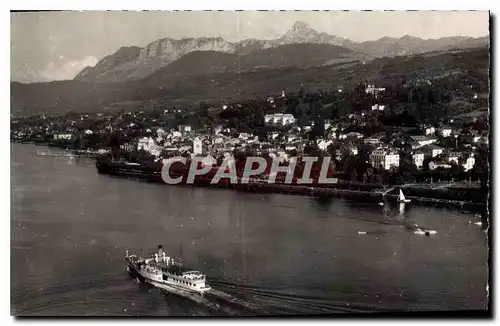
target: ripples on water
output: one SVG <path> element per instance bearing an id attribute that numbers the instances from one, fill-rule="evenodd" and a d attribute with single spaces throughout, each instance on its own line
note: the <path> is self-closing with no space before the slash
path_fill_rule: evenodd
<path id="1" fill-rule="evenodd" d="M 27 145 L 12 144 L 12 211 L 11 234 L 12 256 L 11 299 L 12 313 L 18 315 L 189 315 L 311 314 L 415 310 L 486 309 L 487 258 L 486 233 L 472 222 L 474 217 L 456 211 L 410 206 L 402 213 L 395 204 L 382 208 L 373 203 L 353 202 L 292 196 L 250 194 L 224 190 L 165 186 L 99 175 L 90 160 L 34 156 L 37 148 Z M 206 272 L 214 293 L 195 300 L 172 295 L 146 285 L 139 285 L 126 274 L 123 259 L 125 249 L 140 254 L 147 254 L 161 243 L 173 256 L 180 256 L 189 265 Z M 431 237 L 416 235 L 408 227 L 415 223 L 439 232 Z"/>

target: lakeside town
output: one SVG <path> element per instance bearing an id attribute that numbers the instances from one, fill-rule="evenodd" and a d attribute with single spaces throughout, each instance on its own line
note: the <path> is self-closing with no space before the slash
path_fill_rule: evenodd
<path id="1" fill-rule="evenodd" d="M 449 119 L 434 125 L 422 124 L 412 127 L 393 127 L 390 132 L 373 132 L 373 121 L 385 113 L 386 105 L 376 99 L 385 88 L 368 85 L 364 91 L 377 103 L 353 113 L 342 116 L 336 121 L 325 119 L 301 123 L 294 114 L 278 112 L 287 98 L 284 91 L 276 97 L 270 96 L 263 104 L 263 110 L 277 113 L 264 114 L 262 123 L 267 132 L 258 134 L 247 130 L 238 130 L 228 124 L 197 128 L 189 124 L 177 123 L 187 111 L 176 108 L 148 112 L 144 110 L 133 112 L 78 114 L 70 113 L 64 116 L 36 116 L 15 118 L 11 120 L 11 139 L 17 141 L 29 141 L 76 150 L 98 150 L 102 153 L 118 150 L 130 154 L 134 153 L 157 160 L 180 155 L 198 156 L 207 155 L 221 159 L 226 159 L 240 155 L 269 156 L 285 163 L 291 157 L 306 155 L 331 156 L 340 172 L 356 158 L 366 154 L 370 167 L 381 172 L 399 172 L 410 181 L 425 172 L 441 172 L 442 180 L 452 176 L 456 179 L 469 173 L 470 180 L 479 181 L 476 160 L 478 152 L 488 148 L 488 129 L 478 129 L 487 126 L 481 119 L 473 116 L 468 119 Z M 237 103 L 231 106 L 223 105 L 219 108 L 207 108 L 214 113 L 223 116 L 243 107 Z M 349 179 L 370 182 L 372 174 L 364 172 L 359 179 L 356 169 Z"/>
<path id="2" fill-rule="evenodd" d="M 331 157 L 335 167 L 335 173 L 340 179 L 354 182 L 392 184 L 415 183 L 428 183 L 446 181 L 479 182 L 484 172 L 484 154 L 488 152 L 488 133 L 485 117 L 477 116 L 449 119 L 433 124 L 417 124 L 413 127 L 393 127 L 379 133 L 376 126 L 389 109 L 381 96 L 386 88 L 365 84 L 363 95 L 370 103 L 356 112 L 342 115 L 337 119 L 321 119 L 319 112 L 309 112 L 314 119 L 303 119 L 281 109 L 285 106 L 304 97 L 299 94 L 286 95 L 284 91 L 263 101 L 261 111 L 262 121 L 254 123 L 260 127 L 252 130 L 246 126 L 238 130 L 234 115 L 239 110 L 245 112 L 244 103 L 223 104 L 218 108 L 203 104 L 191 112 L 176 107 L 149 111 L 143 110 L 116 113 L 68 114 L 64 116 L 37 116 L 13 118 L 11 122 L 11 139 L 15 141 L 30 141 L 82 152 L 107 153 L 133 161 L 138 159 L 158 162 L 173 156 L 208 156 L 216 158 L 219 162 L 203 161 L 205 165 L 217 165 L 222 160 L 237 159 L 246 156 L 260 156 L 274 158 L 284 165 L 292 157 L 302 156 Z M 187 123 L 195 117 L 200 120 L 216 116 L 229 118 L 226 124 L 205 123 L 197 127 Z M 342 94 L 343 90 L 339 86 L 337 93 Z M 472 100 L 477 99 L 478 94 L 473 94 Z M 200 116 L 196 109 L 204 111 Z M 323 96 L 317 93 L 308 96 Z"/>

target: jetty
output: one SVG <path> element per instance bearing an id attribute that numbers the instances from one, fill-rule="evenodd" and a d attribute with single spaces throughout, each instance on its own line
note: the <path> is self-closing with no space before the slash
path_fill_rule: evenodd
<path id="1" fill-rule="evenodd" d="M 75 155 L 71 152 L 61 152 L 43 151 L 37 150 L 36 155 L 39 156 L 59 157 L 74 157 Z"/>
<path id="2" fill-rule="evenodd" d="M 383 185 L 370 185 L 345 183 L 331 184 L 291 184 L 276 182 L 270 184 L 266 178 L 253 177 L 246 180 L 239 179 L 239 183 L 230 183 L 228 179 L 222 179 L 213 185 L 211 176 L 199 175 L 192 184 L 182 182 L 174 186 L 221 188 L 219 189 L 231 189 L 236 191 L 256 193 L 271 193 L 308 196 L 320 198 L 339 198 L 372 202 L 376 203 L 389 200 L 397 201 L 399 197 L 399 189 L 404 188 L 406 198 L 411 200 L 411 205 L 417 204 L 457 208 L 463 210 L 476 211 L 484 208 L 485 204 L 471 201 L 430 197 L 437 192 L 442 190 L 425 189 L 424 194 L 429 196 L 415 196 L 411 194 L 413 189 L 411 187 L 399 186 L 384 187 Z M 95 163 L 99 173 L 123 177 L 145 180 L 149 182 L 161 183 L 167 185 L 163 180 L 159 170 L 152 168 L 146 168 L 138 164 L 127 164 L 127 162 L 98 162 Z M 185 177 L 181 172 L 171 176 L 172 178 Z M 420 188 L 416 194 L 423 193 Z"/>

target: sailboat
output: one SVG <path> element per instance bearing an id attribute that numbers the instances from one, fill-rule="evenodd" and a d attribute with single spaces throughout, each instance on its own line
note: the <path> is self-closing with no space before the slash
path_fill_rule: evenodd
<path id="1" fill-rule="evenodd" d="M 410 199 L 406 199 L 401 189 L 400 189 L 398 201 L 400 203 L 410 203 L 411 201 Z"/>

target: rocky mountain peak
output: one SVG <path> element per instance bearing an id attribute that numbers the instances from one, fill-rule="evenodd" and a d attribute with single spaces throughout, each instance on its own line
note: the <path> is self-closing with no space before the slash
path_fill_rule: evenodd
<path id="1" fill-rule="evenodd" d="M 297 32 L 306 31 L 310 29 L 311 29 L 309 24 L 305 23 L 306 22 L 297 21 L 292 27 L 292 31 Z"/>
<path id="2" fill-rule="evenodd" d="M 290 37 L 303 38 L 314 37 L 320 34 L 320 33 L 313 29 L 306 23 L 298 21 L 292 27 L 284 36 L 285 37 Z"/>
<path id="3" fill-rule="evenodd" d="M 298 21 L 281 37 L 277 40 L 277 44 L 309 43 L 329 44 L 338 45 L 343 45 L 344 39 L 325 33 L 321 33 L 310 27 L 310 25 L 304 22 Z"/>
<path id="4" fill-rule="evenodd" d="M 276 39 L 266 40 L 248 39 L 233 43 L 225 40 L 221 37 L 207 37 L 175 39 L 167 37 L 152 42 L 143 48 L 135 47 L 123 47 L 113 54 L 105 57 L 94 67 L 86 68 L 74 79 L 96 81 L 118 81 L 139 79 L 147 76 L 187 54 L 193 52 L 215 52 L 227 54 L 245 55 L 255 51 L 261 51 L 286 45 L 299 44 L 319 44 L 340 46 L 356 52 L 374 57 L 405 55 L 409 53 L 420 53 L 444 49 L 470 47 L 478 46 L 484 43 L 488 44 L 488 39 L 480 40 L 471 40 L 455 37 L 437 40 L 425 40 L 407 35 L 400 38 L 384 37 L 375 41 L 355 42 L 323 32 L 319 32 L 311 28 L 309 24 L 302 21 L 296 21 L 284 35 Z M 220 55 L 213 58 L 225 58 L 228 56 Z M 292 47 L 287 47 L 290 52 Z"/>

